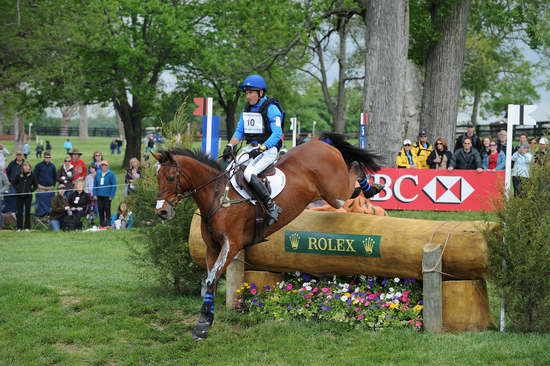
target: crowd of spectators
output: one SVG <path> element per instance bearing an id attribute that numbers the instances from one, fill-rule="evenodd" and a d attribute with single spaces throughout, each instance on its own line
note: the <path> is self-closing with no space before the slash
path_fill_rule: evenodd
<path id="1" fill-rule="evenodd" d="M 422 130 L 418 136 L 417 141 L 413 143 L 410 139 L 405 139 L 399 152 L 396 157 L 395 162 L 396 167 L 401 168 L 452 170 L 475 170 L 480 173 L 484 171 L 496 171 L 505 170 L 506 162 L 506 154 L 507 132 L 503 130 L 499 131 L 496 139 L 489 137 L 480 138 L 475 135 L 474 127 L 470 125 L 465 133 L 456 139 L 454 152 L 450 150 L 447 140 L 441 137 L 436 138 L 433 145 L 429 144 L 427 131 Z M 550 160 L 550 155 L 547 149 L 548 139 L 545 137 L 528 139 L 527 134 L 521 133 L 517 144 L 512 151 L 512 180 L 515 194 L 521 194 L 521 186 L 529 177 L 529 169 L 532 162 L 542 165 Z"/>
<path id="2" fill-rule="evenodd" d="M 39 218 L 41 222 L 48 224 L 52 230 L 79 230 L 83 228 L 83 223 L 87 218 L 89 226 L 93 227 L 97 218 L 99 227 L 131 228 L 133 224 L 132 214 L 125 203 L 121 204 L 112 216 L 111 208 L 117 189 L 117 177 L 111 170 L 109 161 L 104 160 L 102 152 L 95 152 L 88 166 L 81 158 L 82 153 L 71 147 L 58 170 L 52 160 L 51 147 L 46 140 L 46 148 L 42 154 L 44 158 L 33 168 L 25 158 L 23 151 L 16 152 L 15 159 L 6 165 L 9 151 L 0 143 L 0 212 L 8 212 L 15 213 L 17 231 L 31 230 L 31 207 L 36 206 L 33 215 Z M 135 192 L 137 180 L 141 177 L 140 160 L 132 158 L 125 176 L 125 195 Z M 4 228 L 4 215 L 0 214 L 0 229 Z M 70 140 L 66 139 L 64 148 Z M 33 204 L 33 194 L 35 199 Z"/>

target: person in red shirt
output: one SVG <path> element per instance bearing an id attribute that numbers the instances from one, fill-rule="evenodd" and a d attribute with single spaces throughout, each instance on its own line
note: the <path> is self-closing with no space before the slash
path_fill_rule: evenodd
<path id="1" fill-rule="evenodd" d="M 86 164 L 81 158 L 82 153 L 75 149 L 73 149 L 70 153 L 71 158 L 72 162 L 71 162 L 74 168 L 73 182 L 74 182 L 80 179 L 85 179 L 87 174 L 87 168 Z"/>
<path id="2" fill-rule="evenodd" d="M 482 164 L 482 168 L 489 171 L 504 170 L 505 168 L 505 155 L 504 151 L 498 151 L 498 146 L 495 141 L 491 141 L 489 146 L 489 150 L 487 154 L 484 154 Z"/>

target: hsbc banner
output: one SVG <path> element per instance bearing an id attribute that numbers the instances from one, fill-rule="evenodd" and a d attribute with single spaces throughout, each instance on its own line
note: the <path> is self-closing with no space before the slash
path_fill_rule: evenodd
<path id="1" fill-rule="evenodd" d="M 504 171 L 491 172 L 485 171 L 479 173 L 474 170 L 455 170 L 451 171 L 441 170 L 384 168 L 370 178 L 376 183 L 384 184 L 386 189 L 370 199 L 374 204 L 385 209 L 416 210 L 467 211 L 494 210 L 493 202 L 500 197 L 504 181 Z"/>

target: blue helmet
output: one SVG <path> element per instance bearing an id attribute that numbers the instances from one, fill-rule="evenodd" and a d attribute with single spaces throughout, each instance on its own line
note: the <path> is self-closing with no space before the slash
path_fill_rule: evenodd
<path id="1" fill-rule="evenodd" d="M 247 77 L 246 78 L 242 84 L 240 84 L 240 88 L 244 90 L 250 89 L 251 90 L 258 90 L 262 89 L 267 92 L 267 84 L 263 78 L 259 75 L 251 75 Z"/>

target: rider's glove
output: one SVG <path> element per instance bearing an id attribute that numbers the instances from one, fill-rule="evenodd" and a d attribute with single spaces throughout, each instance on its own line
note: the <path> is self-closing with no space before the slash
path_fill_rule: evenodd
<path id="1" fill-rule="evenodd" d="M 233 156 L 234 154 L 234 152 L 233 145 L 229 144 L 227 144 L 223 152 L 223 158 L 226 159 L 227 159 Z"/>
<path id="2" fill-rule="evenodd" d="M 263 152 L 260 147 L 257 148 L 248 152 L 248 155 L 250 159 L 254 159 L 258 156 L 263 153 Z"/>

